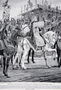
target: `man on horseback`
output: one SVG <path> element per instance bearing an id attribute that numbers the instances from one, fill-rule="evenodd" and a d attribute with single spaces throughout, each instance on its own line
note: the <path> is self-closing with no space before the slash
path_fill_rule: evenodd
<path id="1" fill-rule="evenodd" d="M 6 32 L 6 27 L 7 25 L 4 23 L 3 24 L 1 23 L 0 25 L 0 55 L 3 56 L 3 74 L 8 77 L 8 75 L 7 75 L 7 66 L 8 65 L 6 61 L 6 58 L 5 58 L 5 44 L 4 44 L 4 39 L 5 39 L 7 32 Z M 1 25 L 2 24 L 2 25 Z"/>

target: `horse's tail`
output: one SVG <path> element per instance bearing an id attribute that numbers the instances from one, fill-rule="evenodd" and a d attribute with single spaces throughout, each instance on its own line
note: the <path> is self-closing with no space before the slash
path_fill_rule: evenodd
<path id="1" fill-rule="evenodd" d="M 26 37 L 26 40 L 30 47 L 36 52 L 36 50 L 33 46 Z"/>

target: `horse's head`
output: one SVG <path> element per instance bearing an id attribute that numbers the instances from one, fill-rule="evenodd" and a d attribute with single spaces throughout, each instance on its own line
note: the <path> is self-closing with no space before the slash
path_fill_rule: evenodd
<path id="1" fill-rule="evenodd" d="M 54 45 L 57 39 L 57 34 L 56 33 L 52 31 L 49 31 L 45 33 L 44 36 L 46 40 L 46 43 L 48 40 L 48 42 L 52 47 Z"/>
<path id="2" fill-rule="evenodd" d="M 23 24 L 25 25 L 22 25 L 22 31 L 21 31 L 23 35 L 26 35 L 29 31 L 30 33 L 30 29 L 28 25 L 27 24 Z"/>

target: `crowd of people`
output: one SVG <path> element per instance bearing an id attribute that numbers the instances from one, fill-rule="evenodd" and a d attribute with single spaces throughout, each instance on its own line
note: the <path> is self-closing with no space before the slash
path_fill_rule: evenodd
<path id="1" fill-rule="evenodd" d="M 3 56 L 3 62 L 1 58 L 1 62 L 3 63 L 1 65 L 3 64 L 3 74 L 8 77 L 7 75 L 8 66 L 9 66 L 9 60 L 12 57 L 12 50 L 13 52 L 16 52 L 13 50 L 13 47 L 17 46 L 17 43 L 16 43 L 17 42 L 17 36 L 16 36 L 16 32 L 21 29 L 21 25 L 19 20 L 16 20 L 13 18 L 10 21 L 9 20 L 0 21 L 0 55 L 2 55 Z M 12 48 L 9 48 L 9 47 L 12 47 Z M 8 45 L 11 45 L 11 46 Z M 6 60 L 7 57 L 7 60 Z M 9 58 L 9 57 L 11 57 Z M 10 50 L 9 50 L 10 49 Z M 10 55 L 11 55 L 11 56 Z"/>
<path id="2" fill-rule="evenodd" d="M 9 48 L 13 46 L 14 48 L 14 49 L 18 49 L 17 48 L 17 43 L 18 45 L 17 40 L 17 35 L 20 35 L 21 37 L 23 36 L 19 34 L 21 33 L 20 32 L 22 29 L 22 25 L 25 24 L 24 20 L 20 20 L 20 19 L 15 20 L 13 17 L 11 20 L 8 20 L 0 21 L 0 55 L 4 56 L 3 57 L 3 74 L 8 77 L 7 72 L 9 64 L 9 62 L 12 56 L 12 51 L 15 52 L 15 50 L 14 51 L 13 48 L 11 48 Z M 33 55 L 32 58 L 33 63 L 34 63 L 33 59 Z M 26 23 L 29 25 L 27 21 Z M 7 56 L 7 61 L 6 59 Z M 28 62 L 29 64 L 29 59 Z M 13 63 L 12 60 L 11 62 Z M 10 50 L 8 49 L 12 49 Z M 28 33 L 27 34 L 28 36 Z M 9 46 L 10 45 L 12 46 Z M 34 51 L 33 50 L 33 52 L 34 52 Z M 29 57 L 28 56 L 28 58 L 29 58 Z"/>
<path id="3" fill-rule="evenodd" d="M 14 46 L 14 48 L 18 49 L 17 48 L 18 40 L 17 41 L 17 36 L 19 36 L 23 37 L 21 33 L 19 32 L 22 31 L 22 25 L 26 23 L 29 27 L 31 32 L 30 33 L 30 34 L 28 33 L 27 32 L 27 37 L 28 35 L 29 37 L 31 33 L 31 40 L 34 42 L 33 39 L 34 41 L 33 37 L 32 33 L 33 35 L 33 29 L 32 31 L 33 26 L 33 22 L 37 22 L 35 21 L 32 22 L 32 21 L 27 22 L 26 20 L 22 19 L 23 20 L 18 19 L 16 20 L 13 18 L 10 19 L 12 20 L 7 20 L 1 21 L 0 19 L 0 55 L 6 56 L 5 55 L 7 52 L 8 51 L 9 53 L 9 50 L 7 49 L 5 54 L 4 53 L 5 47 L 3 43 L 5 43 L 5 40 L 3 39 L 6 39 L 8 43 L 6 44 L 7 48 L 9 46 L 7 44 Z M 48 27 L 47 23 L 48 25 L 48 22 L 44 20 L 44 22 L 48 28 L 44 27 L 40 29 L 39 27 L 39 32 L 41 35 L 45 33 L 50 30 L 52 31 L 57 30 L 56 26 L 57 28 L 56 24 L 55 27 L 53 24 L 52 26 L 50 22 L 50 27 Z M 9 61 L 8 59 L 6 64 L 5 58 L 4 56 L 3 60 L 4 58 L 3 63 L 3 73 L 6 77 L 7 75 L 6 73 L 8 69 L 9 64 L 8 66 L 9 62 Z M 35 63 L 34 58 L 34 51 L 31 47 L 28 54 L 27 62 L 28 61 L 29 64 L 29 57 L 32 50 L 32 62 Z M 11 54 L 12 57 L 12 54 L 10 53 L 7 54 Z M 11 52 L 13 51 L 12 49 Z"/>

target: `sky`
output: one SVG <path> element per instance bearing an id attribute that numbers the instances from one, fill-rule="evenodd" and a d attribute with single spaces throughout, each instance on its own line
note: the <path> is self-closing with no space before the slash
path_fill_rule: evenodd
<path id="1" fill-rule="evenodd" d="M 11 17 L 15 17 L 21 13 L 21 8 L 24 9 L 24 5 L 26 5 L 28 0 L 9 0 L 9 5 L 11 6 L 10 15 Z M 49 4 L 51 4 L 54 8 L 56 6 L 60 6 L 61 8 L 61 0 L 47 0 Z M 0 20 L 2 17 L 3 10 L 2 6 L 2 2 L 7 1 L 5 0 L 0 0 Z M 36 2 L 40 4 L 42 1 L 43 0 L 36 0 L 38 1 Z M 29 0 L 34 4 L 35 4 L 35 0 Z"/>

